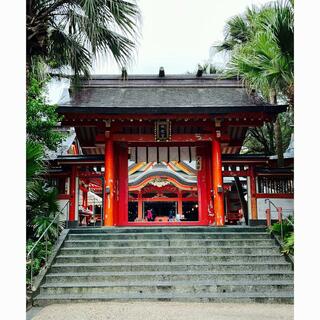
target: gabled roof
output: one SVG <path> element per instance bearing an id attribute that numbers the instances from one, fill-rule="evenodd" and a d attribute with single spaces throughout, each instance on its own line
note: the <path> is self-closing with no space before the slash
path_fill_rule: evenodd
<path id="1" fill-rule="evenodd" d="M 285 106 L 276 106 L 265 103 L 255 96 L 250 95 L 239 80 L 229 79 L 230 80 L 220 79 L 216 76 L 208 75 L 197 78 L 193 75 L 170 75 L 163 78 L 151 75 L 133 75 L 127 80 L 122 80 L 120 76 L 94 76 L 89 80 L 82 81 L 79 87 L 73 93 L 70 101 L 66 103 L 60 103 L 58 110 L 61 113 L 75 112 L 84 113 L 114 114 L 143 113 L 161 114 L 168 113 L 196 113 L 219 114 L 229 112 L 258 112 L 277 113 L 285 110 Z"/>

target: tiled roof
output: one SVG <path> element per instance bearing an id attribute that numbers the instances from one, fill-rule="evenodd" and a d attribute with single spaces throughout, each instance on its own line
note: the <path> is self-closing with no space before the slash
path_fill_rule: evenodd
<path id="1" fill-rule="evenodd" d="M 142 112 L 153 113 L 177 113 L 181 112 L 202 113 L 218 113 L 244 111 L 252 111 L 275 112 L 284 111 L 278 106 L 272 106 L 263 102 L 255 96 L 250 95 L 238 80 L 224 80 L 211 76 L 207 76 L 199 78 L 192 76 L 183 75 L 177 76 L 167 76 L 163 79 L 156 76 L 140 76 L 133 76 L 127 80 L 123 81 L 120 77 L 114 76 L 95 76 L 91 80 L 83 81 L 78 89 L 74 91 L 69 102 L 60 104 L 58 109 L 61 113 L 72 112 L 115 114 L 122 113 L 138 113 Z"/>

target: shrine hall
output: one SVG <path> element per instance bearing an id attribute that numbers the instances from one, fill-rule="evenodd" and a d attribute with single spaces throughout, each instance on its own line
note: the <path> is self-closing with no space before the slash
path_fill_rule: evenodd
<path id="1" fill-rule="evenodd" d="M 105 226 L 196 226 L 223 226 L 227 224 L 237 224 L 256 225 L 266 223 L 266 199 L 270 198 L 290 213 L 293 205 L 293 158 L 287 157 L 283 168 L 277 168 L 276 160 L 262 155 L 248 155 L 240 153 L 248 128 L 260 127 L 266 122 L 274 121 L 278 113 L 285 112 L 287 105 L 273 105 L 266 103 L 253 91 L 246 89 L 240 79 L 224 79 L 216 75 L 165 75 L 161 73 L 154 75 L 130 75 L 126 78 L 119 75 L 97 75 L 82 81 L 70 90 L 70 98 L 57 106 L 58 113 L 63 116 L 60 129 L 66 132 L 66 138 L 60 151 L 50 159 L 49 179 L 58 188 L 60 207 L 64 210 L 69 226 L 80 227 L 88 225 Z"/>

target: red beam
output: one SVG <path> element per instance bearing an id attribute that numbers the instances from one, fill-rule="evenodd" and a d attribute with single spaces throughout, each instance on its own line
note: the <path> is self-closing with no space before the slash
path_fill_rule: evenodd
<path id="1" fill-rule="evenodd" d="M 130 134 L 116 133 L 112 135 L 113 141 L 124 142 L 155 142 L 155 138 L 154 134 Z M 172 134 L 170 142 L 182 142 L 186 143 L 191 142 L 212 141 L 212 132 L 207 134 Z M 96 137 L 96 143 L 103 143 L 105 138 L 104 134 L 98 134 Z M 227 135 L 222 135 L 221 138 L 222 142 L 228 142 L 231 138 Z"/>
<path id="2" fill-rule="evenodd" d="M 244 177 L 249 176 L 249 171 L 247 170 L 243 171 L 222 171 L 223 178 L 224 177 Z"/>
<path id="3" fill-rule="evenodd" d="M 281 193 L 277 194 L 260 194 L 256 193 L 255 196 L 257 198 L 277 198 L 290 199 L 294 199 L 294 194 L 279 194 Z"/>
<path id="4" fill-rule="evenodd" d="M 80 177 L 78 178 L 102 178 L 103 176 L 103 174 L 102 173 L 98 173 L 84 172 L 80 173 L 82 172 L 80 172 L 78 176 Z"/>
<path id="5" fill-rule="evenodd" d="M 142 198 L 142 201 L 145 202 L 178 202 L 179 200 L 179 198 L 169 198 L 158 197 L 154 198 Z M 182 198 L 181 201 L 184 202 L 198 202 L 198 198 Z M 130 202 L 137 202 L 140 200 L 136 199 L 130 199 Z"/>

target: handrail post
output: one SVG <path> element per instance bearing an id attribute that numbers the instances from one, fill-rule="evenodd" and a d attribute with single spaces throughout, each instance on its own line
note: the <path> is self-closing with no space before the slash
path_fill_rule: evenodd
<path id="1" fill-rule="evenodd" d="M 58 219 L 57 224 L 57 228 L 56 233 L 58 239 L 59 233 L 59 225 L 60 219 Z"/>
<path id="2" fill-rule="evenodd" d="M 271 217 L 270 208 L 266 209 L 266 218 L 267 226 L 269 227 L 271 224 Z"/>
<path id="3" fill-rule="evenodd" d="M 281 232 L 281 238 L 283 242 L 283 228 L 282 213 L 282 207 L 277 207 L 278 215 L 278 219 L 280 224 Z"/>
<path id="4" fill-rule="evenodd" d="M 32 290 L 33 280 L 33 259 L 34 255 L 32 250 L 31 255 L 31 259 L 30 268 L 31 272 L 30 281 L 31 290 Z"/>
<path id="5" fill-rule="evenodd" d="M 45 243 L 46 253 L 45 260 L 45 264 L 47 264 L 48 258 L 48 236 L 46 232 L 45 239 Z"/>

